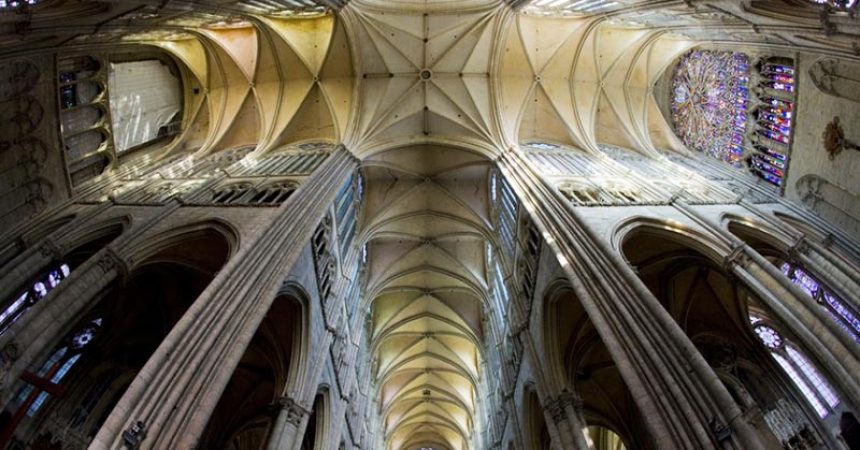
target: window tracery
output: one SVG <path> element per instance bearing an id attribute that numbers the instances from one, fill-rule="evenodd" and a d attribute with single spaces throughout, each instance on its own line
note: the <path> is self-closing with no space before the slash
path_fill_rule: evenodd
<path id="1" fill-rule="evenodd" d="M 223 205 L 238 204 L 243 202 L 253 187 L 251 183 L 241 182 L 222 186 L 214 191 L 212 198 L 212 203 Z"/>
<path id="2" fill-rule="evenodd" d="M 794 95 L 796 88 L 795 79 L 796 75 L 793 60 L 786 58 L 762 58 L 756 65 L 759 77 L 759 87 L 756 91 L 759 104 L 753 109 L 754 129 L 748 151 L 747 166 L 753 174 L 778 187 L 783 186 L 789 160 L 788 156 L 792 138 L 792 128 L 794 120 Z"/>
<path id="3" fill-rule="evenodd" d="M 758 339 L 768 350 L 770 354 L 791 380 L 810 405 L 822 419 L 831 414 L 840 403 L 839 397 L 824 377 L 795 344 L 787 340 L 783 336 L 776 328 L 760 317 L 750 314 L 749 320 Z"/>
<path id="4" fill-rule="evenodd" d="M 808 0 L 809 2 L 828 7 L 838 11 L 847 11 L 853 8 L 858 4 L 857 0 Z"/>
<path id="5" fill-rule="evenodd" d="M 106 110 L 105 86 L 103 80 L 105 71 L 103 62 L 99 59 L 89 56 L 76 56 L 58 60 L 58 93 L 60 104 L 61 135 L 73 183 L 77 185 L 84 181 L 102 173 L 109 163 L 111 151 Z"/>
<path id="6" fill-rule="evenodd" d="M 529 160 L 543 173 L 549 176 L 556 176 L 573 175 L 582 176 L 591 175 L 596 172 L 596 164 L 588 155 L 564 149 L 560 145 L 542 142 L 533 142 L 524 144 L 527 150 L 526 154 Z"/>
<path id="7" fill-rule="evenodd" d="M 749 57 L 745 53 L 704 50 L 692 50 L 681 58 L 673 73 L 671 106 L 672 120 L 676 132 L 685 145 L 738 168 L 745 167 L 754 175 L 779 188 L 783 187 L 788 167 L 794 117 L 794 97 L 796 90 L 796 71 L 792 58 L 764 57 L 755 62 L 755 72 L 751 73 Z"/>
<path id="8" fill-rule="evenodd" d="M 17 10 L 31 6 L 34 6 L 38 4 L 40 0 L 0 0 L 0 12 L 5 11 L 12 11 Z"/>
<path id="9" fill-rule="evenodd" d="M 815 278 L 798 266 L 786 262 L 781 265 L 781 270 L 795 285 L 799 287 L 813 298 L 820 305 L 826 310 L 834 322 L 846 331 L 855 341 L 860 342 L 860 320 L 855 312 Z"/>
<path id="10" fill-rule="evenodd" d="M 357 211 L 358 207 L 357 192 L 357 183 L 361 182 L 351 176 L 338 193 L 335 200 L 336 219 L 338 227 L 338 235 L 340 246 L 341 257 L 345 258 L 352 244 L 357 233 Z"/>
<path id="11" fill-rule="evenodd" d="M 24 292 L 17 296 L 0 314 L 0 335 L 6 332 L 27 310 L 45 297 L 49 292 L 55 288 L 70 275 L 71 270 L 69 264 L 61 263 L 40 276 L 37 281 Z"/>
<path id="12" fill-rule="evenodd" d="M 490 184 L 491 198 L 495 214 L 495 224 L 501 238 L 502 250 L 506 258 L 512 258 L 516 248 L 516 234 L 518 201 L 509 184 L 497 171 L 493 171 L 490 176 Z"/>
<path id="13" fill-rule="evenodd" d="M 749 95 L 749 58 L 742 53 L 701 50 L 692 50 L 682 57 L 673 74 L 673 91 L 671 109 L 675 130 L 685 145 L 740 168 L 743 153 L 743 143 L 746 130 L 746 107 Z"/>
<path id="14" fill-rule="evenodd" d="M 295 190 L 296 186 L 293 182 L 278 182 L 272 183 L 262 188 L 257 190 L 255 194 L 251 198 L 249 203 L 257 205 L 279 205 L 288 199 Z"/>
<path id="15" fill-rule="evenodd" d="M 100 316 L 80 326 L 67 336 L 64 341 L 39 368 L 36 372 L 25 372 L 21 378 L 27 383 L 19 390 L 12 403 L 12 409 L 16 411 L 9 423 L 4 428 L 4 435 L 15 428 L 25 417 L 32 418 L 38 413 L 51 396 L 61 395 L 64 389 L 62 383 L 73 368 L 98 335 L 102 328 L 103 320 Z"/>
<path id="16" fill-rule="evenodd" d="M 245 159 L 228 171 L 231 176 L 278 175 L 307 175 L 313 172 L 326 158 L 330 154 L 330 145 L 325 148 L 298 152 L 280 153 L 265 157 L 258 160 L 251 160 Z"/>

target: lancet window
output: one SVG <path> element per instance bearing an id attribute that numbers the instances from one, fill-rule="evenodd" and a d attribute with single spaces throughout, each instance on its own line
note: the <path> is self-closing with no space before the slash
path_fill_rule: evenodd
<path id="1" fill-rule="evenodd" d="M 582 184 L 565 183 L 559 187 L 560 191 L 564 194 L 567 199 L 577 205 L 586 206 L 590 206 L 603 204 L 604 200 L 600 190 L 594 186 Z"/>
<path id="2" fill-rule="evenodd" d="M 107 139 L 109 123 L 106 119 L 106 105 L 104 77 L 105 71 L 103 62 L 88 55 L 79 57 L 63 58 L 58 61 L 58 84 L 60 107 L 61 135 L 73 183 L 77 184 L 101 173 L 109 162 L 110 147 Z"/>
<path id="3" fill-rule="evenodd" d="M 509 184 L 498 172 L 494 171 L 490 177 L 490 183 L 491 199 L 495 208 L 496 220 L 496 225 L 501 239 L 502 249 L 507 257 L 513 257 L 516 246 L 516 230 L 518 201 Z"/>
<path id="4" fill-rule="evenodd" d="M 236 204 L 242 203 L 252 188 L 251 183 L 235 183 L 220 187 L 213 192 L 212 203 L 223 205 Z"/>
<path id="5" fill-rule="evenodd" d="M 752 111 L 754 127 L 747 164 L 753 174 L 776 186 L 783 186 L 788 166 L 788 157 L 792 136 L 792 128 L 794 120 L 794 97 L 796 89 L 796 70 L 792 59 L 772 57 L 762 59 L 756 64 L 759 76 L 759 86 L 757 90 L 758 104 Z"/>
<path id="6" fill-rule="evenodd" d="M 810 2 L 825 6 L 833 9 L 839 11 L 846 11 L 851 9 L 858 5 L 858 0 L 809 0 Z"/>
<path id="7" fill-rule="evenodd" d="M 750 322 L 758 339 L 767 349 L 776 362 L 788 376 L 809 404 L 817 413 L 823 419 L 833 412 L 840 402 L 839 397 L 824 377 L 801 350 L 793 343 L 789 341 L 774 327 L 760 317 L 750 314 Z"/>
<path id="8" fill-rule="evenodd" d="M 15 428 L 25 419 L 34 417 L 52 396 L 62 396 L 65 391 L 64 380 L 102 329 L 103 318 L 96 318 L 75 329 L 40 367 L 36 372 L 25 372 L 21 378 L 27 383 L 17 393 L 11 404 L 14 414 L 3 430 L 2 441 L 6 442 Z"/>
<path id="9" fill-rule="evenodd" d="M 110 104 L 114 142 L 117 153 L 122 153 L 149 143 L 161 137 L 173 135 L 181 131 L 181 114 L 183 101 L 181 81 L 176 73 L 176 68 L 159 59 L 145 59 L 131 62 L 111 61 L 108 76 L 108 84 L 111 95 Z"/>
<path id="10" fill-rule="evenodd" d="M 25 291 L 20 294 L 10 303 L 5 308 L 0 315 L 0 336 L 31 307 L 41 300 L 52 290 L 70 275 L 70 268 L 68 264 L 61 263 L 52 268 L 40 276 L 36 282 Z"/>
<path id="11" fill-rule="evenodd" d="M 806 292 L 822 306 L 826 310 L 833 320 L 858 342 L 860 342 L 860 320 L 855 312 L 815 278 L 798 266 L 788 263 L 783 263 L 781 267 L 782 272 L 796 285 Z"/>
<path id="12" fill-rule="evenodd" d="M 232 176 L 275 175 L 306 175 L 312 173 L 325 159 L 328 155 L 328 151 L 320 151 L 311 153 L 292 153 L 278 154 L 266 157 L 256 161 L 249 161 L 238 166 L 230 171 Z"/>
<path id="13" fill-rule="evenodd" d="M 356 199 L 357 181 L 351 176 L 338 193 L 335 200 L 336 216 L 341 254 L 344 258 L 352 244 L 357 231 L 357 204 Z"/>
<path id="14" fill-rule="evenodd" d="M 505 283 L 505 278 L 502 264 L 500 258 L 496 257 L 492 244 L 487 243 L 486 249 L 487 265 L 490 277 L 490 288 L 493 306 L 496 316 L 497 324 L 506 324 L 507 311 L 510 301 L 510 297 L 507 285 Z"/>
<path id="15" fill-rule="evenodd" d="M 550 176 L 576 175 L 581 176 L 590 175 L 595 173 L 595 164 L 593 160 L 586 155 L 572 151 L 568 151 L 555 144 L 539 142 L 535 142 L 525 144 L 528 159 L 532 162 L 541 173 Z"/>
<path id="16" fill-rule="evenodd" d="M 291 182 L 276 182 L 267 185 L 262 188 L 256 190 L 256 192 L 251 198 L 249 203 L 256 205 L 278 205 L 286 201 L 295 190 L 297 186 Z"/>
<path id="17" fill-rule="evenodd" d="M 0 0 L 0 11 L 9 10 L 15 10 L 27 7 L 36 5 L 41 0 Z"/>

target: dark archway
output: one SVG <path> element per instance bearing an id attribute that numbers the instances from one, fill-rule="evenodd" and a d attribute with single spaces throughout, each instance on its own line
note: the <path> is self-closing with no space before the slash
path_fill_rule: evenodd
<path id="1" fill-rule="evenodd" d="M 15 397 L 6 405 L 4 413 L 12 418 L 4 427 L 4 442 L 16 442 L 21 445 L 61 445 L 63 449 L 86 448 L 123 393 L 158 346 L 227 260 L 231 247 L 223 235 L 210 229 L 203 229 L 155 252 L 133 269 L 124 282 L 119 282 L 104 292 L 92 308 L 76 321 L 47 358 L 34 365 L 22 377 L 23 382 Z"/>
<path id="2" fill-rule="evenodd" d="M 582 418 L 589 428 L 598 427 L 611 430 L 618 435 L 620 440 L 633 448 L 641 449 L 656 448 L 655 441 L 646 428 L 644 420 L 616 365 L 578 298 L 569 286 L 561 286 L 549 295 L 548 318 L 549 332 L 555 335 L 566 381 L 573 389 L 582 402 Z"/>
<path id="3" fill-rule="evenodd" d="M 324 392 L 320 392 L 315 398 L 313 408 L 310 414 L 302 440 L 300 450 L 317 450 L 324 439 L 325 427 L 325 415 L 326 409 Z"/>
<path id="4" fill-rule="evenodd" d="M 731 222 L 728 227 L 730 232 L 743 241 L 757 252 L 762 255 L 775 266 L 795 285 L 815 300 L 818 305 L 825 311 L 833 322 L 848 333 L 856 342 L 860 342 L 860 311 L 849 302 L 844 301 L 842 295 L 822 281 L 821 274 L 817 267 L 806 267 L 798 258 L 794 258 L 786 248 L 779 241 L 766 231 L 754 226 L 750 226 L 736 222 Z"/>
<path id="5" fill-rule="evenodd" d="M 253 450 L 265 448 L 278 415 L 281 411 L 280 402 L 290 374 L 292 360 L 296 357 L 297 349 L 301 342 L 302 312 L 300 301 L 291 295 L 283 294 L 276 298 L 245 351 L 210 418 L 200 442 L 200 448 L 217 448 L 237 450 Z"/>
<path id="6" fill-rule="evenodd" d="M 804 442 L 810 445 L 831 445 L 830 436 L 815 410 L 804 399 L 802 389 L 796 389 L 796 374 L 780 368 L 780 360 L 772 355 L 759 330 L 766 324 L 757 322 L 765 315 L 759 301 L 744 285 L 735 281 L 710 257 L 704 253 L 709 247 L 703 240 L 643 225 L 625 236 L 621 248 L 629 263 L 636 268 L 639 277 L 684 331 L 723 383 L 750 422 L 754 424 L 761 440 L 771 446 L 780 447 Z"/>
<path id="7" fill-rule="evenodd" d="M 524 401 L 524 424 L 526 429 L 525 438 L 525 447 L 534 450 L 551 450 L 552 444 L 544 413 L 544 409 L 537 394 L 532 387 L 527 389 Z"/>
<path id="8" fill-rule="evenodd" d="M 2 299 L 2 309 L 0 309 L 0 334 L 4 333 L 17 321 L 26 314 L 29 309 L 44 298 L 54 288 L 85 262 L 120 235 L 124 228 L 122 223 L 115 223 L 98 229 L 92 232 L 84 239 L 61 257 L 54 259 L 22 284 L 18 286 L 10 298 Z"/>

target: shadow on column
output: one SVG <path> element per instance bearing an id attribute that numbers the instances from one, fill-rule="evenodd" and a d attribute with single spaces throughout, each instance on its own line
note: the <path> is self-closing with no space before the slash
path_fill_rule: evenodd
<path id="1" fill-rule="evenodd" d="M 547 330 L 551 335 L 549 339 L 557 344 L 565 381 L 582 401 L 582 418 L 589 429 L 605 429 L 620 437 L 621 443 L 629 448 L 654 448 L 653 440 L 645 427 L 643 419 L 615 363 L 575 294 L 569 286 L 563 286 L 550 293 L 547 311 Z M 586 430 L 572 430 L 576 432 L 586 432 Z"/>
<path id="2" fill-rule="evenodd" d="M 314 402 L 313 409 L 310 414 L 305 430 L 300 450 L 317 450 L 319 443 L 323 441 L 326 430 L 324 419 L 326 417 L 325 410 L 325 398 L 324 393 L 318 393 Z"/>
<path id="3" fill-rule="evenodd" d="M 299 300 L 286 293 L 276 298 L 245 351 L 210 418 L 199 444 L 200 449 L 223 449 L 248 450 L 265 448 L 280 410 L 279 402 L 289 378 L 291 366 L 298 355 L 297 345 L 301 342 L 301 306 Z"/>
<path id="4" fill-rule="evenodd" d="M 219 233 L 209 230 L 202 230 L 171 243 L 148 257 L 133 269 L 124 283 L 115 285 L 102 294 L 93 307 L 74 322 L 66 335 L 51 351 L 24 373 L 16 394 L 3 410 L 3 440 L 25 448 L 54 448 L 71 449 L 86 448 L 123 393 L 161 342 L 226 261 L 229 251 L 227 240 Z"/>
<path id="5" fill-rule="evenodd" d="M 814 382 L 805 375 L 799 375 L 806 380 L 798 386 L 795 375 L 807 372 L 815 377 L 814 384 L 821 386 L 821 392 L 833 392 L 818 370 L 809 363 L 780 369 L 780 356 L 771 357 L 777 344 L 769 333 L 781 328 L 759 307 L 760 303 L 746 287 L 732 278 L 704 252 L 709 252 L 707 244 L 691 237 L 668 231 L 643 226 L 626 235 L 621 249 L 629 263 L 636 267 L 640 278 L 680 326 L 711 367 L 740 407 L 746 420 L 751 423 L 763 442 L 770 447 L 811 448 L 833 444 L 822 419 L 804 399 L 804 393 Z M 813 394 L 814 402 L 827 403 Z"/>

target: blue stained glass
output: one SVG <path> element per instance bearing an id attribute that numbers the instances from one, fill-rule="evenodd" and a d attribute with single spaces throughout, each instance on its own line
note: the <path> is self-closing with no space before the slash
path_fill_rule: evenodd
<path id="1" fill-rule="evenodd" d="M 683 142 L 689 147 L 736 166 L 741 166 L 744 138 L 747 123 L 746 116 L 749 97 L 749 61 L 745 54 L 739 53 L 699 50 L 692 50 L 684 56 L 676 67 L 673 76 L 673 95 L 671 107 L 673 121 L 676 132 Z"/>
<path id="2" fill-rule="evenodd" d="M 15 323 L 28 308 L 46 296 L 51 290 L 59 285 L 61 281 L 68 277 L 70 273 L 70 268 L 67 264 L 63 264 L 56 268 L 52 269 L 39 280 L 35 282 L 31 288 L 21 294 L 13 301 L 6 306 L 0 313 L 0 334 L 6 331 L 11 325 Z"/>
<path id="3" fill-rule="evenodd" d="M 55 374 L 50 381 L 55 384 L 58 384 L 79 359 L 81 355 L 77 354 L 67 360 L 59 370 Z"/>
<path id="4" fill-rule="evenodd" d="M 54 352 L 54 353 L 42 366 L 36 374 L 40 377 L 44 377 L 50 369 L 52 367 L 64 357 L 67 351 L 67 347 L 63 347 Z"/>
<path id="5" fill-rule="evenodd" d="M 39 410 L 44 403 L 48 398 L 49 396 L 47 392 L 41 392 L 36 398 L 30 406 L 27 411 L 26 415 L 29 417 L 33 417 Z"/>
<path id="6" fill-rule="evenodd" d="M 816 280 L 799 267 L 795 267 L 788 263 L 784 263 L 781 267 L 782 272 L 796 285 L 813 298 L 826 307 L 834 321 L 858 342 L 860 342 L 860 321 L 852 310 L 842 302 L 833 294 L 826 289 Z"/>

